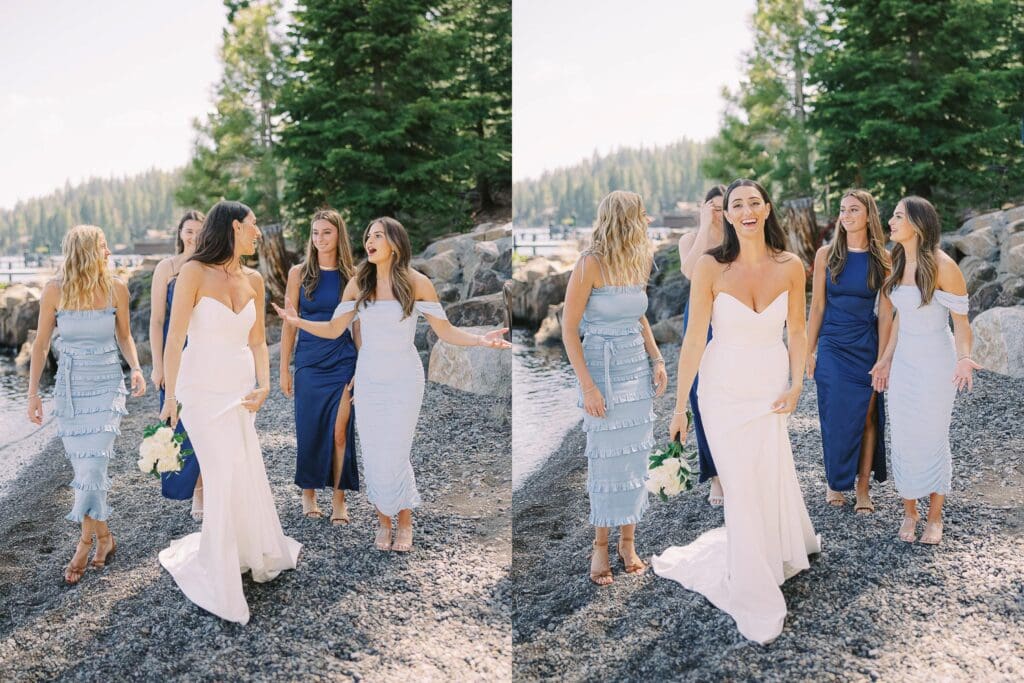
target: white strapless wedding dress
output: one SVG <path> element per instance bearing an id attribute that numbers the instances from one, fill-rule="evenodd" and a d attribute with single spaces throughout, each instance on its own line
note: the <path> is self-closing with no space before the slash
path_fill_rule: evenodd
<path id="1" fill-rule="evenodd" d="M 808 555 L 820 552 L 820 539 L 815 533 L 806 510 L 796 474 L 785 415 L 773 413 L 770 406 L 789 386 L 789 358 L 781 337 L 787 314 L 788 292 L 783 292 L 764 310 L 757 313 L 727 293 L 716 295 L 712 309 L 713 338 L 708 344 L 699 369 L 699 404 L 705 431 L 725 493 L 725 526 L 706 532 L 685 547 L 670 547 L 651 561 L 655 573 L 700 593 L 734 619 L 742 636 L 760 643 L 770 642 L 781 633 L 787 609 L 779 586 L 788 578 L 809 567 Z"/>
<path id="2" fill-rule="evenodd" d="M 241 406 L 241 401 L 256 385 L 254 361 L 248 345 L 248 335 L 257 318 L 253 300 L 237 313 L 213 298 L 201 297 L 194 308 L 188 329 L 188 344 L 183 353 L 177 386 L 177 397 L 182 405 L 181 418 L 188 426 L 191 442 L 202 471 L 204 494 L 203 530 L 174 541 L 158 555 L 161 564 L 169 571 L 184 594 L 196 605 L 226 620 L 247 624 L 250 614 L 242 588 L 241 573 L 251 570 L 254 581 L 265 582 L 275 578 L 281 571 L 295 568 L 301 544 L 283 534 L 266 474 L 255 426 L 255 415 Z"/>

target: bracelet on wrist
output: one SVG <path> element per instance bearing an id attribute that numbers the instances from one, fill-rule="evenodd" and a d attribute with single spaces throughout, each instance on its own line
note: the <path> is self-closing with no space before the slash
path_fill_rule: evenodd
<path id="1" fill-rule="evenodd" d="M 673 412 L 673 415 L 684 415 L 688 412 L 685 410 L 683 411 L 677 411 Z"/>
<path id="2" fill-rule="evenodd" d="M 594 385 L 593 385 L 589 388 L 585 390 L 581 390 L 584 395 L 598 389 L 599 388 L 596 384 Z"/>
<path id="3" fill-rule="evenodd" d="M 664 364 L 665 362 L 664 358 L 660 355 L 659 357 L 652 359 L 652 363 L 655 364 Z"/>
<path id="4" fill-rule="evenodd" d="M 37 392 L 36 394 L 29 394 L 27 397 L 27 399 L 38 398 L 40 398 L 40 396 Z"/>
<path id="5" fill-rule="evenodd" d="M 961 360 L 967 359 L 972 360 L 970 354 L 965 354 L 958 357 L 958 362 Z"/>

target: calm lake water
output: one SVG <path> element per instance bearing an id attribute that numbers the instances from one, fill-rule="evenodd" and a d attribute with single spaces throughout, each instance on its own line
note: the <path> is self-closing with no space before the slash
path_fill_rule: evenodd
<path id="1" fill-rule="evenodd" d="M 15 367 L 12 354 L 0 354 L 0 492 L 5 488 L 5 484 L 15 478 L 23 465 L 31 459 L 48 441 L 56 436 L 56 425 L 52 413 L 52 393 L 53 379 L 51 374 L 44 374 L 41 383 L 41 393 L 43 397 L 44 423 L 42 427 L 30 423 L 26 416 L 26 399 L 28 384 L 28 371 L 19 372 Z"/>
<path id="2" fill-rule="evenodd" d="M 582 418 L 582 411 L 576 405 L 578 395 L 575 376 L 560 344 L 552 347 L 537 346 L 532 343 L 532 336 L 522 330 L 513 330 L 513 384 L 512 477 L 513 489 L 518 488 L 558 447 L 568 431 L 576 426 Z"/>

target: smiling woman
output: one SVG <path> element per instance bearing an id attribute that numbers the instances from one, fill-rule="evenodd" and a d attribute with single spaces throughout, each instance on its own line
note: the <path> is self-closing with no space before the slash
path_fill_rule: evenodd
<path id="1" fill-rule="evenodd" d="M 702 594 L 733 617 L 742 636 L 760 643 L 772 642 L 781 632 L 787 608 L 779 586 L 787 578 L 809 567 L 808 556 L 820 551 L 820 542 L 811 524 L 797 479 L 787 427 L 787 415 L 795 410 L 801 392 L 806 350 L 804 319 L 804 268 L 798 257 L 785 251 L 785 240 L 766 190 L 753 180 L 739 179 L 730 184 L 725 194 L 724 242 L 697 260 L 690 293 L 690 321 L 679 355 L 677 399 L 669 437 L 685 434 L 687 393 L 700 365 L 701 379 L 698 392 L 706 433 L 724 489 L 726 526 L 706 532 L 686 547 L 670 547 L 652 561 L 654 572 Z M 707 329 L 714 315 L 715 336 L 707 342 Z M 782 341 L 783 327 L 787 329 L 788 347 Z"/>

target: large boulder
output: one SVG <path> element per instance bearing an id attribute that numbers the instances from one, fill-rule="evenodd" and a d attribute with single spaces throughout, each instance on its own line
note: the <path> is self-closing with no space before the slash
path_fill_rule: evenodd
<path id="1" fill-rule="evenodd" d="M 550 306 L 563 302 L 571 271 L 565 271 L 544 277 L 536 278 L 531 284 L 516 280 L 511 281 L 512 316 L 515 325 L 526 327 L 532 330 L 536 329 L 547 315 Z"/>
<path id="2" fill-rule="evenodd" d="M 993 263 L 985 261 L 979 261 L 976 266 L 972 267 L 969 274 L 964 271 L 968 293 L 973 294 L 984 284 L 995 280 L 998 275 L 998 271 L 996 267 Z M 976 257 L 968 257 L 964 260 L 973 259 Z"/>
<path id="3" fill-rule="evenodd" d="M 563 339 L 562 330 L 562 315 L 564 307 L 564 303 L 560 303 L 549 307 L 548 314 L 542 322 L 538 330 L 534 336 L 535 343 L 541 345 L 554 345 L 561 344 Z"/>
<path id="4" fill-rule="evenodd" d="M 512 279 L 530 284 L 537 280 L 557 273 L 559 271 L 552 262 L 543 257 L 534 257 L 521 264 L 517 265 L 513 272 Z"/>
<path id="5" fill-rule="evenodd" d="M 427 379 L 470 393 L 499 397 L 511 397 L 512 367 L 510 350 L 497 350 L 487 347 L 468 347 L 454 346 L 439 340 L 431 349 Z M 474 327 L 467 330 L 481 335 L 493 327 Z"/>
<path id="6" fill-rule="evenodd" d="M 435 255 L 426 259 L 418 259 L 413 267 L 421 272 L 435 282 L 449 282 L 458 274 L 460 269 L 458 255 L 453 251 L 449 250 Z"/>
<path id="7" fill-rule="evenodd" d="M 480 268 L 474 273 L 473 278 L 468 284 L 466 295 L 471 298 L 491 294 L 502 291 L 506 278 L 496 270 L 489 268 Z"/>
<path id="8" fill-rule="evenodd" d="M 999 243 L 994 226 L 986 225 L 961 236 L 955 243 L 956 247 L 965 255 L 978 257 L 983 260 L 989 260 L 997 256 L 999 252 Z"/>
<path id="9" fill-rule="evenodd" d="M 994 307 L 979 314 L 971 323 L 974 340 L 973 359 L 987 370 L 1017 378 L 1024 378 L 1024 320 L 1024 307 Z"/>
<path id="10" fill-rule="evenodd" d="M 1015 275 L 1024 275 L 1024 243 L 1014 246 L 1008 250 L 1007 254 L 1004 260 L 1005 265 L 1004 270 L 1009 273 Z"/>
<path id="11" fill-rule="evenodd" d="M 507 315 L 504 297 L 500 291 L 489 295 L 472 298 L 457 303 L 446 308 L 446 314 L 449 320 L 453 325 L 461 327 L 474 326 L 483 326 L 489 329 L 505 326 Z"/>
<path id="12" fill-rule="evenodd" d="M 30 331 L 36 328 L 38 321 L 41 292 L 38 288 L 19 283 L 7 287 L 0 291 L 0 347 L 19 349 L 27 341 Z"/>
<path id="13" fill-rule="evenodd" d="M 649 303 L 647 313 L 648 320 L 654 323 L 670 318 L 681 315 L 689 295 L 689 281 L 680 275 L 666 280 L 663 284 L 649 286 L 647 291 Z"/>
<path id="14" fill-rule="evenodd" d="M 982 312 L 995 306 L 1000 297 L 1003 292 L 1003 283 L 998 281 L 993 282 L 989 282 L 983 285 L 969 297 L 969 310 L 968 315 L 970 320 L 974 320 L 974 318 Z"/>
<path id="15" fill-rule="evenodd" d="M 652 325 L 652 333 L 656 342 L 660 344 L 677 344 L 681 343 L 682 337 L 682 326 L 683 316 L 679 315 L 673 317 L 667 318 Z"/>

